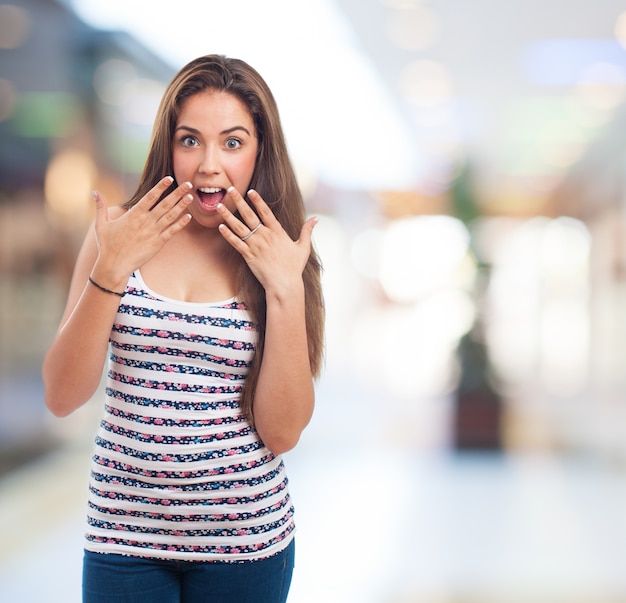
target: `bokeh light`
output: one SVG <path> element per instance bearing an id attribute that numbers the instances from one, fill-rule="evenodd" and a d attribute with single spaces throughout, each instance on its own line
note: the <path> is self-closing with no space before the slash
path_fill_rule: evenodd
<path id="1" fill-rule="evenodd" d="M 411 217 L 394 221 L 385 230 L 382 242 L 379 275 L 381 286 L 389 298 L 397 302 L 410 302 L 415 301 L 437 289 L 459 285 L 459 274 L 469 250 L 469 234 L 463 224 L 455 218 L 441 215 Z"/>
<path id="2" fill-rule="evenodd" d="M 46 173 L 45 184 L 45 192 L 46 208 L 51 220 L 59 230 L 69 231 L 84 228 L 89 220 L 93 215 L 93 202 L 91 198 L 91 192 L 97 179 L 97 169 L 91 157 L 85 152 L 73 148 L 58 152 L 51 160 Z"/>

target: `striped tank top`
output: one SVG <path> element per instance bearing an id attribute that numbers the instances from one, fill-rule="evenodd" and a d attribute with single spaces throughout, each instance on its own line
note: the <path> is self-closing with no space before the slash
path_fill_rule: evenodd
<path id="1" fill-rule="evenodd" d="M 130 278 L 111 332 L 104 415 L 96 436 L 89 488 L 86 547 L 90 551 L 156 558 L 198 561 L 239 562 L 270 557 L 287 547 L 294 535 L 293 509 L 282 457 L 273 455 L 263 444 L 250 422 L 241 414 L 239 398 L 257 343 L 256 328 L 244 304 L 234 299 L 216 303 L 189 303 L 165 298 L 148 289 L 137 270 Z"/>

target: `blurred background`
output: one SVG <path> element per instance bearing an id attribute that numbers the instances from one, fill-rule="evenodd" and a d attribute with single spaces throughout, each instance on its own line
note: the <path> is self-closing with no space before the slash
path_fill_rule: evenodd
<path id="1" fill-rule="evenodd" d="M 97 399 L 67 419 L 52 418 L 43 404 L 40 364 L 62 312 L 76 253 L 92 217 L 91 189 L 99 189 L 113 205 L 129 197 L 141 172 L 159 97 L 173 74 L 195 56 L 214 52 L 242 58 L 258 69 L 275 93 L 309 212 L 321 218 L 314 237 L 323 261 L 328 317 L 326 369 L 317 386 L 317 411 L 298 448 L 285 455 L 298 515 L 298 559 L 289 603 L 623 603 L 626 595 L 626 4 L 617 0 L 301 0 L 178 1 L 167 5 L 139 0 L 18 0 L 0 5 L 0 600 L 7 602 L 79 602 L 83 520 L 91 443 L 100 411 Z"/>

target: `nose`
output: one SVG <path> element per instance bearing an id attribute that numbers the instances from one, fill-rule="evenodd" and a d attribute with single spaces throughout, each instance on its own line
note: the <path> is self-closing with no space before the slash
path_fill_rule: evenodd
<path id="1" fill-rule="evenodd" d="M 220 172 L 221 170 L 218 150 L 210 146 L 204 148 L 198 169 L 199 173 L 206 174 L 215 174 Z"/>

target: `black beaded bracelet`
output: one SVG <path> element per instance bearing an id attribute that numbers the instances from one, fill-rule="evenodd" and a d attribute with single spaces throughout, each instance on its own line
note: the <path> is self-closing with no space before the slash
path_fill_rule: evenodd
<path id="1" fill-rule="evenodd" d="M 89 276 L 88 279 L 91 284 L 103 292 L 116 295 L 123 298 L 125 293 L 122 293 L 108 289 L 102 286 L 96 282 Z"/>

